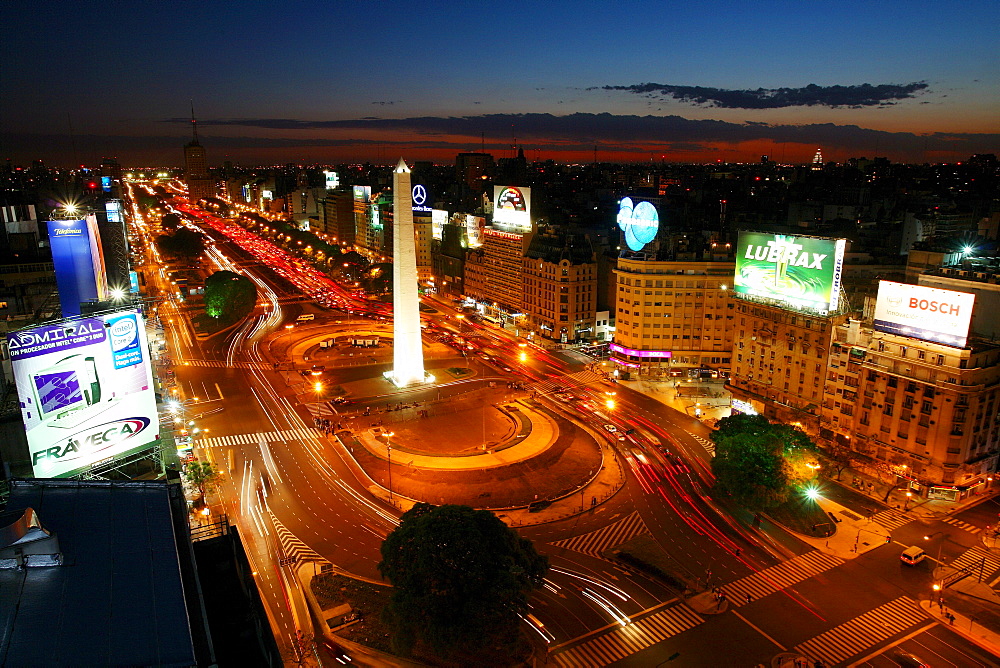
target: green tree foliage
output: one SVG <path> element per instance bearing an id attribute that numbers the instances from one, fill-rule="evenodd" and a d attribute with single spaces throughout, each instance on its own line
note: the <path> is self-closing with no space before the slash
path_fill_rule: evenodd
<path id="1" fill-rule="evenodd" d="M 771 423 L 765 417 L 740 414 L 725 418 L 719 422 L 717 430 L 711 435 L 716 447 L 716 454 L 711 463 L 716 488 L 731 495 L 740 505 L 757 514 L 782 503 L 787 499 L 791 485 L 813 475 L 815 470 L 808 465 L 815 461 L 815 446 L 804 432 L 791 426 Z"/>
<path id="2" fill-rule="evenodd" d="M 220 474 L 211 463 L 206 461 L 193 460 L 187 463 L 184 470 L 184 475 L 189 482 L 197 488 L 202 499 L 205 497 L 206 493 L 213 490 L 218 484 L 220 480 Z"/>
<path id="3" fill-rule="evenodd" d="M 190 258 L 194 258 L 201 254 L 204 250 L 205 245 L 203 236 L 199 233 L 187 227 L 181 227 L 171 234 L 160 235 L 157 239 L 157 242 L 163 250 L 170 254 Z"/>
<path id="4" fill-rule="evenodd" d="M 226 322 L 233 322 L 247 315 L 253 308 L 256 302 L 257 294 L 256 286 L 249 278 L 233 272 L 224 270 L 213 273 L 206 281 L 205 286 L 204 305 L 205 313 L 210 317 Z"/>
<path id="5" fill-rule="evenodd" d="M 547 558 L 538 554 L 530 541 L 521 537 L 490 512 L 459 505 L 435 506 L 420 502 L 401 517 L 400 525 L 382 543 L 379 570 L 394 586 L 392 602 L 385 612 L 385 620 L 393 630 L 394 649 L 408 655 L 417 642 L 421 642 L 446 661 L 459 665 L 510 665 L 519 653 L 519 614 L 526 609 L 526 592 L 541 585 L 548 567 Z"/>

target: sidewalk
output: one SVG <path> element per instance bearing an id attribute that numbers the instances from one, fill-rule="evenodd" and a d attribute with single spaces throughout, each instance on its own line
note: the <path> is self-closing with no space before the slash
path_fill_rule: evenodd
<path id="1" fill-rule="evenodd" d="M 851 559 L 883 545 L 891 535 L 889 530 L 868 518 L 863 517 L 844 506 L 821 496 L 815 500 L 828 517 L 835 518 L 836 532 L 828 538 L 816 538 L 799 533 L 785 527 L 786 531 L 793 533 L 801 540 L 808 543 L 820 551 L 844 559 Z"/>
<path id="2" fill-rule="evenodd" d="M 959 512 L 996 496 L 997 492 L 974 494 L 959 501 L 948 501 L 936 499 L 929 499 L 917 496 L 907 497 L 904 482 L 896 485 L 882 481 L 867 473 L 848 468 L 841 475 L 840 484 L 852 487 L 855 491 L 886 505 L 911 515 L 916 519 L 938 519 Z M 886 501 L 886 492 L 890 486 L 893 487 Z"/>
<path id="3" fill-rule="evenodd" d="M 970 618 L 952 609 L 947 605 L 940 605 L 930 600 L 922 600 L 920 605 L 926 613 L 935 618 L 942 624 L 949 627 L 953 631 L 982 648 L 991 652 L 996 656 L 1000 656 L 1000 634 L 977 623 Z"/>
<path id="4" fill-rule="evenodd" d="M 627 381 L 619 380 L 617 383 L 656 400 L 680 412 L 693 417 L 697 417 L 708 426 L 712 426 L 716 421 L 731 415 L 731 396 L 724 386 L 724 379 L 702 380 L 676 378 L 668 381 L 634 380 Z M 599 365 L 596 370 L 600 372 Z"/>

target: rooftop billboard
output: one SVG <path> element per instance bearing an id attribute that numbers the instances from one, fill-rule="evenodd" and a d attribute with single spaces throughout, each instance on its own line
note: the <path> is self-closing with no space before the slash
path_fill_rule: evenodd
<path id="1" fill-rule="evenodd" d="M 875 330 L 924 340 L 960 348 L 965 347 L 976 296 L 973 294 L 880 280 L 873 322 Z"/>
<path id="2" fill-rule="evenodd" d="M 81 302 L 106 299 L 108 290 L 104 262 L 96 216 L 92 214 L 83 219 L 71 220 L 51 220 L 47 222 L 49 238 L 61 308 L 63 317 L 78 316 L 81 312 Z"/>
<path id="3" fill-rule="evenodd" d="M 7 342 L 28 441 L 31 464 L 36 478 L 68 477 L 84 471 L 98 463 L 151 447 L 158 438 L 159 424 L 143 318 L 139 310 L 125 310 L 99 316 L 61 321 L 8 334 Z"/>
<path id="4" fill-rule="evenodd" d="M 655 238 L 659 228 L 659 217 L 656 207 L 648 201 L 641 201 L 636 203 L 629 197 L 625 197 L 619 203 L 619 211 L 617 215 L 617 222 L 624 234 L 627 247 L 633 251 L 641 251 L 644 246 Z"/>
<path id="5" fill-rule="evenodd" d="M 734 287 L 737 294 L 775 303 L 781 307 L 824 315 L 837 310 L 839 300 L 846 240 L 775 234 L 741 232 L 738 239 Z"/>
<path id="6" fill-rule="evenodd" d="M 494 186 L 494 194 L 493 227 L 503 231 L 524 233 L 532 231 L 531 214 L 531 189 L 527 187 L 499 186 Z"/>

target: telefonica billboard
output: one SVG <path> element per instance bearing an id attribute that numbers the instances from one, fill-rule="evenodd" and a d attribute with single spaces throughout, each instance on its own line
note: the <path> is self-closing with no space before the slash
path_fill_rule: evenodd
<path id="1" fill-rule="evenodd" d="M 840 294 L 846 240 L 801 236 L 745 232 L 740 232 L 738 241 L 734 285 L 736 293 L 791 309 L 824 315 L 837 310 Z"/>
<path id="2" fill-rule="evenodd" d="M 531 189 L 527 187 L 499 186 L 494 186 L 494 194 L 493 227 L 503 231 L 524 233 L 531 231 Z"/>
<path id="3" fill-rule="evenodd" d="M 880 280 L 873 322 L 874 330 L 925 340 L 961 348 L 966 345 L 976 296 L 973 294 Z"/>
<path id="4" fill-rule="evenodd" d="M 158 438 L 159 425 L 143 318 L 138 310 L 127 310 L 93 317 L 57 321 L 53 324 L 9 333 L 7 342 L 26 432 L 34 475 L 38 478 L 68 477 L 82 472 L 99 463 L 151 447 Z"/>
<path id="5" fill-rule="evenodd" d="M 61 308 L 63 317 L 81 315 L 81 302 L 106 299 L 108 293 L 104 261 L 96 217 L 92 214 L 85 219 L 71 220 L 48 220 L 47 225 Z"/>

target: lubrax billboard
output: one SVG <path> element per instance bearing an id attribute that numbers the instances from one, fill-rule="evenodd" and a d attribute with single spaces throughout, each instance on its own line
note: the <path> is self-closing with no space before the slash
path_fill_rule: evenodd
<path id="1" fill-rule="evenodd" d="M 734 286 L 736 293 L 772 302 L 789 309 L 826 315 L 837 310 L 840 294 L 846 240 L 801 236 L 745 232 L 740 232 L 738 242 Z"/>
<path id="2" fill-rule="evenodd" d="M 97 464 L 151 447 L 158 438 L 159 424 L 143 318 L 138 310 L 128 310 L 92 317 L 57 321 L 53 324 L 9 333 L 7 342 L 28 441 L 30 458 L 35 478 L 69 477 L 82 472 Z"/>
<path id="3" fill-rule="evenodd" d="M 880 280 L 873 322 L 875 330 L 924 340 L 960 348 L 965 347 L 975 302 L 974 294 Z"/>

